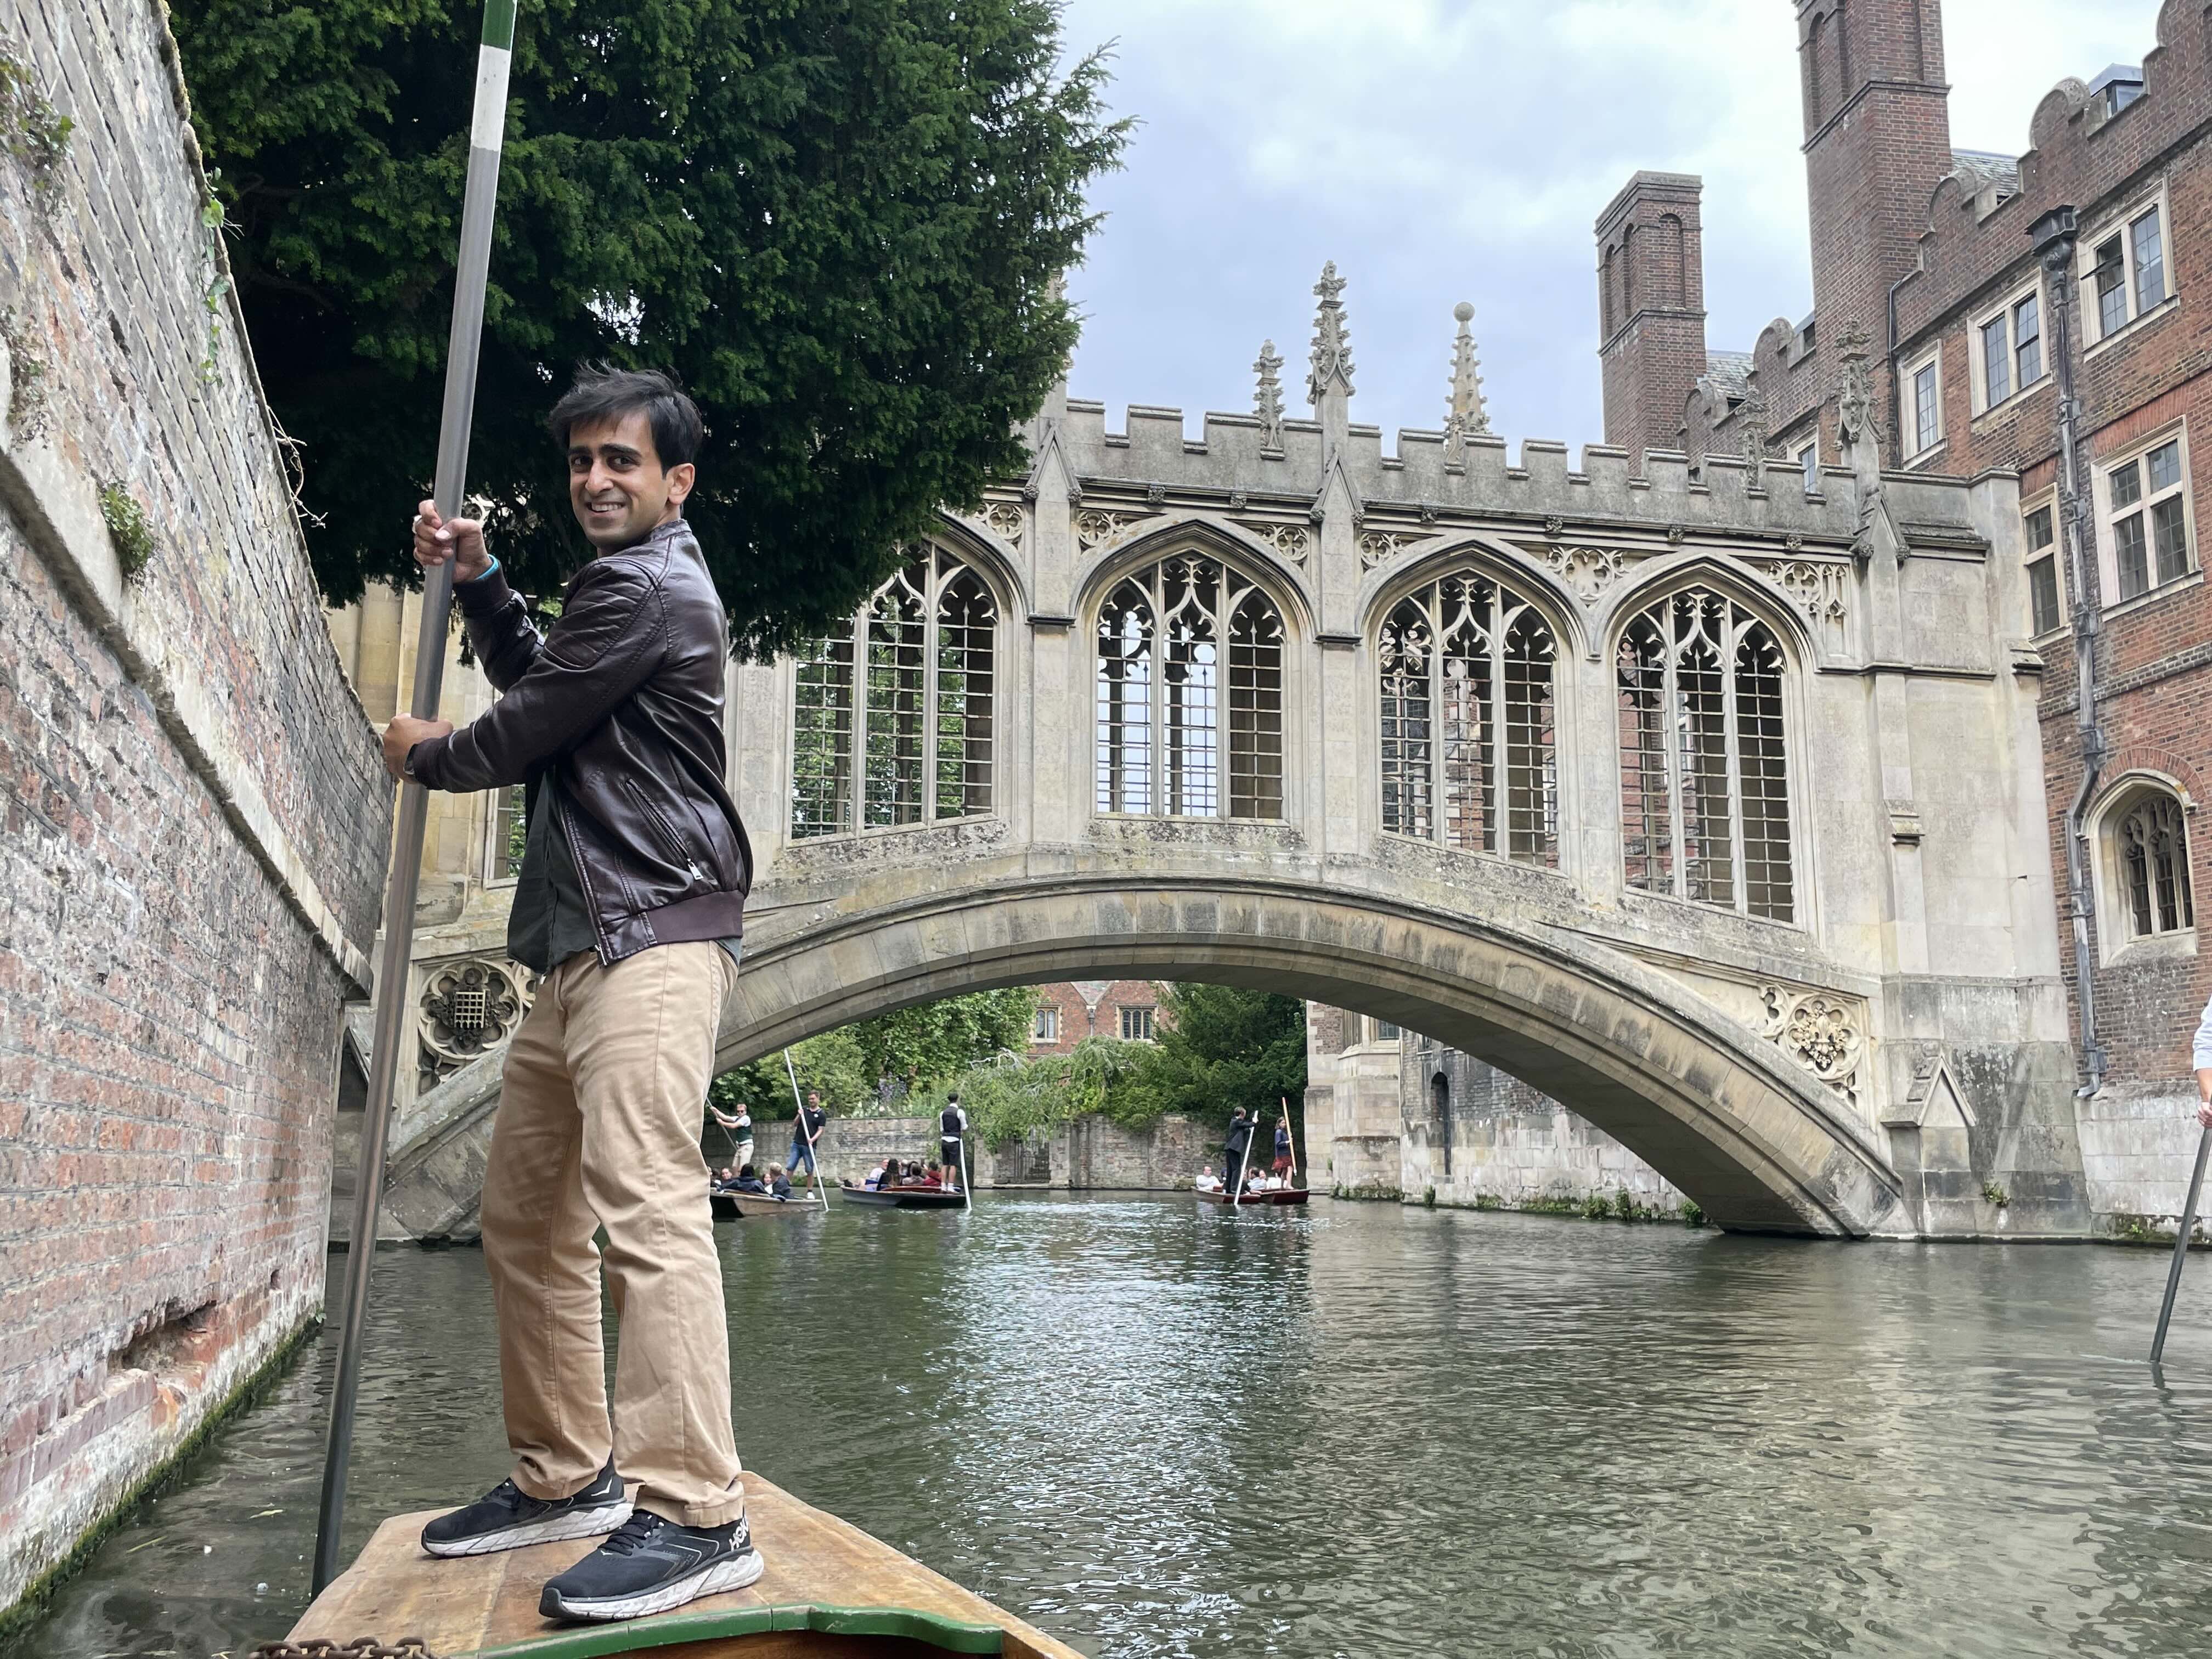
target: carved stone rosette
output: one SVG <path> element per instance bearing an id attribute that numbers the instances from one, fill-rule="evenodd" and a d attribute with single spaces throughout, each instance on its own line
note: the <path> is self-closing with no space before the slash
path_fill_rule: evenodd
<path id="1" fill-rule="evenodd" d="M 1862 1012 L 1854 1002 L 1821 992 L 1799 992 L 1781 985 L 1764 985 L 1759 994 L 1767 1017 L 1763 1034 L 1794 1061 L 1843 1096 L 1849 1105 L 1856 1106 L 1860 1066 L 1866 1050 Z"/>
<path id="2" fill-rule="evenodd" d="M 1079 550 L 1086 553 L 1119 539 L 1135 525 L 1153 515 L 1149 514 L 1127 514 L 1094 508 L 1079 512 L 1075 517 L 1074 528 Z"/>
<path id="3" fill-rule="evenodd" d="M 1239 520 L 1239 526 L 1292 564 L 1303 566 L 1311 547 L 1311 532 L 1305 527 L 1295 525 Z"/>
<path id="4" fill-rule="evenodd" d="M 1018 547 L 1027 516 L 1020 505 L 1009 502 L 994 502 L 986 507 L 982 517 L 984 524 L 995 535 L 1011 545 Z"/>
<path id="5" fill-rule="evenodd" d="M 1395 534 L 1379 531 L 1366 532 L 1360 537 L 1358 543 L 1362 568 L 1371 571 L 1396 555 L 1402 549 L 1422 538 L 1415 536 Z"/>
<path id="6" fill-rule="evenodd" d="M 504 1042 L 520 1025 L 533 1001 L 538 977 L 525 967 L 511 962 L 486 957 L 459 959 L 438 964 L 430 972 L 421 994 L 418 1024 L 425 1082 L 434 1083 Z"/>
<path id="7" fill-rule="evenodd" d="M 1629 559 L 1621 551 L 1579 545 L 1548 544 L 1538 550 L 1553 571 L 1585 608 L 1591 606 L 1626 569 Z"/>

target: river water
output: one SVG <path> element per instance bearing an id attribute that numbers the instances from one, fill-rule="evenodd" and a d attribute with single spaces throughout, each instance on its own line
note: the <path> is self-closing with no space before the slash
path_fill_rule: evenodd
<path id="1" fill-rule="evenodd" d="M 2142 1362 L 2165 1257 L 2114 1249 L 1799 1243 L 1644 1226 L 1316 1202 L 1309 1212 L 1234 1215 L 1182 1199 L 988 1197 L 972 1216 L 852 1212 L 720 1228 L 737 1360 L 738 1443 L 750 1466 L 1093 1654 L 1145 1659 L 1378 1656 L 2191 1655 L 2212 1652 L 2212 1267 L 2196 1261 L 2160 1384 Z M 231 1425 L 169 1493 L 143 1508 L 8 1655 L 209 1659 L 283 1633 L 306 1600 L 324 1409 L 335 1346 L 326 1337 L 258 1409 Z M 349 1554 L 379 1516 L 468 1498 L 506 1474 L 487 1288 L 475 1252 L 381 1255 L 358 1428 Z"/>

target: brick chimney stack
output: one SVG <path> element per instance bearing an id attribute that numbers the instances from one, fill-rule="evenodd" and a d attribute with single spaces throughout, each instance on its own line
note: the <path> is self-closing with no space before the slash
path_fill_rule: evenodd
<path id="1" fill-rule="evenodd" d="M 1797 0 L 1814 308 L 1822 342 L 1833 340 L 1854 320 L 1871 334 L 1877 360 L 1876 408 L 1885 426 L 1892 407 L 1887 368 L 1888 290 L 1912 269 L 1934 187 L 1952 168 L 1940 0 Z M 1829 366 L 1823 374 L 1832 392 L 1840 370 Z"/>
<path id="2" fill-rule="evenodd" d="M 1703 299 L 1700 209 L 1702 180 L 1692 175 L 1638 171 L 1596 221 L 1605 441 L 1630 450 L 1638 472 L 1644 450 L 1680 448 L 1685 401 L 1707 366 Z"/>

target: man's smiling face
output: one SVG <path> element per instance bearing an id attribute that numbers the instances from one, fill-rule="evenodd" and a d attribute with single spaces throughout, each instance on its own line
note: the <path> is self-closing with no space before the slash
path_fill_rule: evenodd
<path id="1" fill-rule="evenodd" d="M 568 459 L 572 508 L 588 540 L 600 550 L 617 550 L 641 543 L 656 526 L 678 517 L 696 476 L 691 463 L 664 470 L 658 455 L 647 414 L 634 410 L 616 422 L 571 428 Z"/>

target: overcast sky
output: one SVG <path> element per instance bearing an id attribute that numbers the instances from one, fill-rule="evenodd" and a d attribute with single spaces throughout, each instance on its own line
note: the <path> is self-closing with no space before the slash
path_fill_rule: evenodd
<path id="1" fill-rule="evenodd" d="M 1088 319 L 1070 381 L 1073 395 L 1103 399 L 1115 429 L 1128 403 L 1181 406 L 1194 438 L 1200 410 L 1250 409 L 1253 361 L 1265 337 L 1283 353 L 1292 414 L 1301 416 L 1316 276 L 1325 258 L 1340 265 L 1357 368 L 1352 417 L 1385 429 L 1443 424 L 1454 303 L 1471 301 L 1493 430 L 1515 445 L 1528 435 L 1581 443 L 1601 439 L 1592 225 L 1605 204 L 1638 168 L 1701 173 L 1709 347 L 1749 349 L 1765 323 L 1811 308 L 1794 9 L 1789 0 L 1067 0 L 1065 21 L 1072 49 L 1117 40 L 1112 102 L 1142 120 L 1122 171 L 1095 188 L 1094 204 L 1109 216 L 1070 289 Z M 2153 45 L 2159 0 L 1945 0 L 1953 145 L 2018 154 L 2034 106 L 2057 80 L 2140 59 Z"/>

